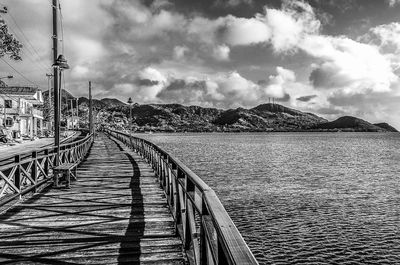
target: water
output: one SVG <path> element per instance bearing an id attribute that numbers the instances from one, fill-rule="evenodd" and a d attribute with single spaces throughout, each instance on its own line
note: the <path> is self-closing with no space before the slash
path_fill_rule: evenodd
<path id="1" fill-rule="evenodd" d="M 360 133 L 271 133 L 211 134 L 156 134 L 144 136 L 179 158 L 215 190 L 230 215 L 258 260 L 262 264 L 400 264 L 400 134 Z"/>

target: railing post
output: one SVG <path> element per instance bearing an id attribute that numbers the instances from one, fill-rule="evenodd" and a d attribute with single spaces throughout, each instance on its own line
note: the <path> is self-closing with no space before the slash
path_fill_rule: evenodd
<path id="1" fill-rule="evenodd" d="M 44 171 L 47 177 L 49 176 L 49 152 L 47 148 L 44 152 L 45 157 L 44 158 L 45 162 L 44 163 Z"/>
<path id="2" fill-rule="evenodd" d="M 189 210 L 188 208 L 190 203 L 189 200 L 190 192 L 194 192 L 195 190 L 195 186 L 189 179 L 187 175 L 185 177 L 185 208 L 183 221 L 184 245 L 185 249 L 189 249 L 191 241 L 190 228 Z"/>
<path id="3" fill-rule="evenodd" d="M 31 172 L 31 176 L 34 181 L 33 185 L 35 185 L 34 191 L 36 194 L 37 189 L 36 184 L 37 184 L 38 176 L 38 166 L 37 155 L 37 151 L 33 151 L 32 154 L 32 161 Z"/>
<path id="4" fill-rule="evenodd" d="M 16 188 L 17 188 L 21 199 L 21 180 L 20 159 L 20 155 L 16 155 L 14 161 L 16 165 L 16 169 L 14 175 L 14 184 Z"/>

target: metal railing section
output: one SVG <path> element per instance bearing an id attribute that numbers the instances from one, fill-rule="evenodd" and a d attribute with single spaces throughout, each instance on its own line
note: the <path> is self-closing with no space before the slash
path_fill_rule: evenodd
<path id="1" fill-rule="evenodd" d="M 49 181 L 52 180 L 53 174 L 52 169 L 54 166 L 56 161 L 57 149 L 54 147 L 45 147 L 29 153 L 20 154 L 2 159 L 0 162 L 0 206 L 4 205 L 9 202 L 21 197 L 29 192 L 36 192 L 37 188 Z M 60 145 L 59 160 L 59 164 L 68 163 L 80 163 L 87 154 L 94 140 L 93 134 L 89 134 L 85 138 L 72 142 Z"/>
<path id="2" fill-rule="evenodd" d="M 206 184 L 193 172 L 179 160 L 151 142 L 128 134 L 113 130 L 106 129 L 107 133 L 129 146 L 147 160 L 154 170 L 166 195 L 169 207 L 175 221 L 177 233 L 181 236 L 190 264 L 235 264 L 239 265 L 252 264 L 258 264 L 254 256 L 242 237 L 240 233 L 213 190 Z"/>

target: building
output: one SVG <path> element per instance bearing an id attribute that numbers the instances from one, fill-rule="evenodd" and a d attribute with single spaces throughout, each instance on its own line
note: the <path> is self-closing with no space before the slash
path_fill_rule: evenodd
<path id="1" fill-rule="evenodd" d="M 66 122 L 67 120 L 67 129 L 71 130 L 78 129 L 79 127 L 79 118 L 75 116 L 71 117 L 67 117 Z"/>
<path id="2" fill-rule="evenodd" d="M 18 138 L 20 136 L 26 136 L 31 138 L 37 136 L 43 135 L 43 112 L 36 107 L 43 105 L 43 97 L 40 89 L 32 87 L 0 87 L 0 125 L 5 127 L 12 132 L 14 138 Z"/>

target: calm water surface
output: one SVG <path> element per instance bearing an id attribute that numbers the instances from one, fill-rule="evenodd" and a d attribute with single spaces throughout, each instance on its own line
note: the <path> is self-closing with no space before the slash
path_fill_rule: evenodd
<path id="1" fill-rule="evenodd" d="M 211 134 L 157 134 L 141 136 L 158 144 L 180 159 L 214 189 L 258 260 L 261 264 L 400 264 L 400 134 L 360 133 L 295 133 Z"/>

